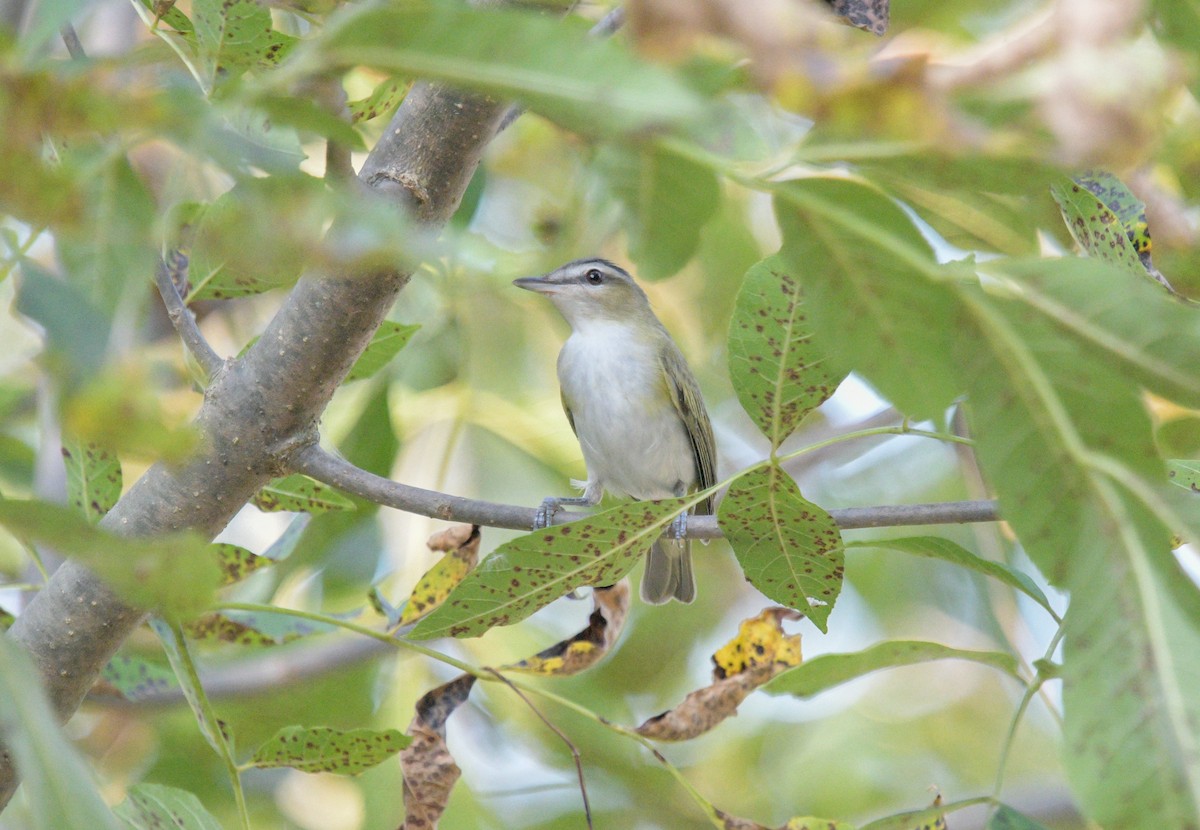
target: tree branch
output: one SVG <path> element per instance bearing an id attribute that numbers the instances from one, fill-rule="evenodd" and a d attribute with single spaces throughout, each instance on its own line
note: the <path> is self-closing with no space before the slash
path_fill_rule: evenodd
<path id="1" fill-rule="evenodd" d="M 406 485 L 365 471 L 312 443 L 298 451 L 291 461 L 293 470 L 374 503 L 433 518 L 492 527 L 529 530 L 533 527 L 536 508 L 518 506 L 470 499 Z M 997 503 L 991 500 L 929 504 L 876 506 L 833 509 L 828 512 L 843 530 L 882 527 L 999 521 Z M 687 537 L 698 539 L 714 539 L 723 537 L 714 516 L 693 516 L 688 519 Z M 554 524 L 562 524 L 582 518 L 585 514 L 561 510 L 554 518 Z"/>
<path id="2" fill-rule="evenodd" d="M 304 278 L 291 292 L 256 344 L 243 356 L 229 361 L 209 386 L 195 423 L 203 439 L 197 455 L 184 465 L 155 464 L 101 521 L 105 528 L 125 535 L 146 536 L 190 529 L 212 539 L 260 487 L 284 468 L 284 460 L 314 428 L 325 407 L 407 281 L 408 273 L 388 271 Z M 360 180 L 409 209 L 417 220 L 431 227 L 442 225 L 453 213 L 506 108 L 499 101 L 427 83 L 414 85 L 364 165 Z M 8 634 L 31 654 L 54 708 L 64 720 L 73 713 L 107 661 L 145 614 L 121 602 L 90 570 L 67 561 L 12 626 Z M 6 804 L 17 784 L 16 772 L 6 755 L 0 758 L 0 806 Z"/>
<path id="3" fill-rule="evenodd" d="M 161 260 L 156 270 L 156 284 L 169 318 L 184 345 L 210 381 L 224 367 L 225 361 L 210 345 L 199 329 L 195 317 L 185 303 L 178 286 L 187 284 L 188 257 L 178 250 L 170 252 L 167 260 Z"/>

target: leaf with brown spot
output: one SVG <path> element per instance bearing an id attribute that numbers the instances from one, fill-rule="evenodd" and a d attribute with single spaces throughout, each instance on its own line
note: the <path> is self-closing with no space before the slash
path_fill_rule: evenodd
<path id="1" fill-rule="evenodd" d="M 326 727 L 289 726 L 282 729 L 257 749 L 250 761 L 250 765 L 257 768 L 289 767 L 308 773 L 327 772 L 345 775 L 355 775 L 373 767 L 393 756 L 412 743 L 412 739 L 396 730 L 379 731 L 366 729 L 344 731 Z"/>
<path id="2" fill-rule="evenodd" d="M 269 565 L 274 564 L 274 560 L 264 556 L 260 556 L 243 547 L 229 543 L 214 543 L 212 546 L 222 578 L 221 586 L 227 586 L 239 582 L 258 570 Z"/>
<path id="3" fill-rule="evenodd" d="M 276 646 L 315 634 L 333 632 L 334 626 L 285 614 L 233 611 L 207 613 L 186 624 L 185 629 L 188 635 L 197 640 L 213 640 L 249 646 Z"/>
<path id="4" fill-rule="evenodd" d="M 890 0 L 826 0 L 833 12 L 851 26 L 862 29 L 878 36 L 885 34 L 888 27 L 890 15 Z"/>
<path id="5" fill-rule="evenodd" d="M 780 256 L 776 255 L 757 263 L 747 271 L 737 297 L 728 335 L 728 356 L 730 376 L 739 400 L 749 416 L 777 449 L 806 415 L 830 397 L 844 378 L 846 373 L 832 371 L 821 349 L 812 340 L 812 331 L 806 318 L 803 288 Z"/>
<path id="6" fill-rule="evenodd" d="M 826 632 L 827 619 L 841 590 L 844 571 L 844 546 L 837 524 L 823 509 L 803 498 L 795 482 L 781 469 L 773 465 L 749 472 L 734 482 L 718 510 L 718 521 L 750 583 L 773 601 L 798 609 L 811 619 L 821 632 Z"/>
<path id="7" fill-rule="evenodd" d="M 125 800 L 114 809 L 114 813 L 126 822 L 126 826 L 138 830 L 160 830 L 165 827 L 174 830 L 221 830 L 221 825 L 204 807 L 196 796 L 184 790 L 157 784 L 139 783 L 130 788 Z"/>
<path id="8" fill-rule="evenodd" d="M 496 626 L 516 623 L 579 586 L 611 586 L 626 575 L 677 515 L 705 498 L 701 494 L 694 494 L 685 498 L 624 504 L 584 519 L 526 534 L 500 546 L 463 580 L 440 607 L 418 623 L 411 636 L 418 639 L 442 636 L 477 636 Z"/>
<path id="9" fill-rule="evenodd" d="M 1170 483 L 1194 493 L 1200 492 L 1200 461 L 1186 460 L 1169 460 L 1167 464 L 1168 475 Z"/>
<path id="10" fill-rule="evenodd" d="M 178 686 L 174 672 L 166 665 L 135 654 L 117 653 L 105 666 L 94 690 L 103 693 L 109 693 L 134 702 L 160 693 Z"/>
<path id="11" fill-rule="evenodd" d="M 407 731 L 412 739 L 411 744 L 400 753 L 400 760 L 404 783 L 403 791 L 406 816 L 400 830 L 429 830 L 436 828 L 448 801 L 451 791 L 461 772 L 447 748 L 445 725 L 448 718 L 467 698 L 475 681 L 473 676 L 465 674 L 425 694 L 416 704 L 416 714 Z"/>
<path id="12" fill-rule="evenodd" d="M 371 94 L 365 98 L 349 102 L 347 106 L 351 117 L 351 122 L 355 124 L 368 121 L 380 116 L 390 115 L 399 105 L 407 93 L 410 82 L 402 77 L 390 77 L 377 84 Z"/>
<path id="13" fill-rule="evenodd" d="M 860 830 L 948 830 L 945 815 L 949 810 L 986 802 L 987 798 L 979 798 L 960 801 L 950 805 L 944 805 L 940 794 L 935 797 L 933 804 L 928 808 L 901 813 L 873 821 L 863 826 Z"/>
<path id="14" fill-rule="evenodd" d="M 847 823 L 813 817 L 799 817 L 791 819 L 776 830 L 854 830 L 854 826 Z M 715 809 L 716 816 L 722 821 L 723 830 L 771 830 L 765 826 L 753 821 L 729 814 L 719 809 Z"/>
<path id="15" fill-rule="evenodd" d="M 1088 256 L 1114 263 L 1130 273 L 1142 278 L 1148 277 L 1170 288 L 1165 279 L 1151 263 L 1151 241 L 1144 205 L 1119 179 L 1111 174 L 1096 171 L 1051 186 L 1051 194 L 1059 206 L 1070 234 Z"/>
<path id="16" fill-rule="evenodd" d="M 61 450 L 66 471 L 68 500 L 92 522 L 99 521 L 118 500 L 122 492 L 123 480 L 121 464 L 116 455 L 92 442 L 81 443 L 64 439 Z"/>
<path id="17" fill-rule="evenodd" d="M 629 604 L 629 584 L 626 578 L 609 588 L 597 588 L 593 590 L 594 610 L 590 616 L 588 626 L 574 636 L 540 652 L 536 655 L 504 668 L 548 676 L 569 676 L 590 668 L 606 656 L 620 635 L 627 615 Z"/>
<path id="18" fill-rule="evenodd" d="M 427 615 L 443 603 L 446 598 L 476 565 L 481 537 L 478 526 L 466 525 L 457 525 L 430 537 L 426 545 L 431 549 L 445 551 L 446 555 L 419 579 L 397 620 L 399 624 L 410 624 Z"/>
<path id="19" fill-rule="evenodd" d="M 252 498 L 251 503 L 261 510 L 268 512 L 286 511 L 316 513 L 340 510 L 356 510 L 355 503 L 329 486 L 302 475 L 295 474 L 282 478 L 273 480 L 264 487 Z"/>

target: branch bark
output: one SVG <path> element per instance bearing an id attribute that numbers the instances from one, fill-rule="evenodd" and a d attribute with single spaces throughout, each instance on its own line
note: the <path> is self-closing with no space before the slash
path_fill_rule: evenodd
<path id="1" fill-rule="evenodd" d="M 109 529 L 133 537 L 190 529 L 212 539 L 265 482 L 286 468 L 286 459 L 296 448 L 312 441 L 319 416 L 410 276 L 397 270 L 366 274 L 305 278 L 292 290 L 258 342 L 241 358 L 229 361 L 208 388 L 196 424 L 203 438 L 201 451 L 183 467 L 153 466 L 125 495 L 101 523 Z M 452 215 L 506 108 L 502 102 L 432 84 L 418 84 L 412 89 L 364 165 L 360 180 L 409 208 L 416 219 L 429 226 L 441 225 Z M 57 712 L 65 720 L 74 712 L 106 662 L 145 614 L 126 605 L 86 568 L 69 561 L 60 568 L 10 629 L 9 635 L 31 654 Z M 6 754 L 0 758 L 0 807 L 7 803 L 19 780 Z"/>
<path id="2" fill-rule="evenodd" d="M 361 469 L 313 444 L 298 451 L 293 458 L 293 470 L 377 504 L 438 519 L 494 527 L 529 530 L 533 527 L 537 508 L 475 500 L 424 489 L 396 482 Z M 833 509 L 828 512 L 842 529 L 984 522 L 999 521 L 998 505 L 993 499 L 972 501 L 905 505 L 889 505 Z M 714 539 L 723 537 L 715 516 L 691 516 L 687 524 L 687 537 L 697 539 Z M 586 514 L 563 510 L 554 515 L 553 524 L 562 524 L 583 518 Z"/>

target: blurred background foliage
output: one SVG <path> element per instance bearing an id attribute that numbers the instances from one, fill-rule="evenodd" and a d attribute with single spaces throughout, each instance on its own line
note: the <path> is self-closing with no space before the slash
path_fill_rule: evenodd
<path id="1" fill-rule="evenodd" d="M 4 0 L 0 39 L 0 492 L 62 500 L 61 430 L 120 450 L 127 487 L 151 461 L 187 447 L 187 423 L 201 400 L 149 282 L 159 249 L 187 223 L 196 229 L 193 285 L 204 276 L 286 285 L 306 269 L 350 268 L 401 257 L 421 263 L 390 316 L 422 328 L 383 373 L 344 386 L 322 420 L 325 439 L 357 465 L 415 486 L 528 506 L 584 475 L 579 449 L 560 408 L 553 361 L 568 327 L 552 310 L 509 284 L 578 256 L 598 254 L 632 265 L 698 376 L 714 421 L 724 475 L 762 458 L 768 448 L 733 396 L 723 349 L 740 277 L 780 243 L 768 199 L 736 179 L 812 169 L 853 170 L 912 208 L 942 256 L 1055 253 L 1074 247 L 1048 189 L 1057 174 L 1100 165 L 1120 175 L 1146 203 L 1157 265 L 1184 294 L 1200 295 L 1196 229 L 1200 152 L 1197 93 L 1200 17 L 1193 2 L 900 1 L 883 39 L 835 23 L 819 4 L 633 1 L 626 42 L 717 113 L 692 134 L 736 175 L 724 178 L 605 122 L 606 109 L 578 103 L 558 123 L 530 112 L 493 141 L 448 232 L 439 241 L 402 235 L 392 212 L 322 184 L 325 136 L 356 146 L 356 168 L 388 119 L 361 120 L 350 137 L 270 55 L 189 51 L 165 24 L 155 38 L 145 6 Z M 930 803 L 935 789 L 952 799 L 994 791 L 1007 731 L 1023 688 L 989 668 L 951 660 L 872 674 L 807 700 L 752 695 L 734 719 L 703 738 L 663 750 L 704 796 L 724 809 L 773 825 L 806 813 L 857 822 Z M 1054 630 L 1044 611 L 969 571 L 867 548 L 848 551 L 847 584 L 826 636 L 802 624 L 805 656 L 859 649 L 884 638 L 922 639 L 1039 658 Z M 622 642 L 600 667 L 574 678 L 543 682 L 609 720 L 633 724 L 669 707 L 709 678 L 709 656 L 764 600 L 745 585 L 724 542 L 697 549 L 699 597 L 694 606 L 634 607 Z M 520 700 L 495 684 L 481 684 L 450 728 L 449 744 L 464 774 L 441 825 L 448 828 L 578 828 L 584 826 L 571 755 Z M 440 523 L 359 503 L 357 511 L 315 515 L 289 559 L 235 588 L 235 598 L 346 613 L 362 610 L 372 587 L 397 603 L 436 559 L 424 542 Z M 401 652 L 249 692 L 233 689 L 214 701 L 241 747 L 253 747 L 287 724 L 404 729 L 416 698 L 450 676 L 445 667 Z M 226 827 L 235 824 L 223 771 L 182 703 L 134 704 L 99 695 L 67 727 L 92 762 L 110 804 L 140 780 L 191 790 Z M 979 484 L 950 447 L 915 438 L 880 438 L 835 446 L 790 467 L 807 497 L 825 508 L 978 498 Z M 677 828 L 706 826 L 687 794 L 639 747 L 570 712 L 538 704 L 581 750 L 597 827 Z M 392 761 L 355 778 L 258 769 L 244 775 L 255 828 L 395 828 L 402 813 L 399 770 Z M 1054 830 L 1082 827 L 1063 777 L 1056 685 L 1023 718 L 1003 770 L 1002 797 Z M 525 658 L 583 626 L 588 604 L 562 599 L 524 624 L 436 647 L 484 666 Z M 199 302 L 203 329 L 220 354 L 235 355 L 265 326 L 280 295 L 255 284 L 253 297 Z M 899 424 L 903 418 L 855 377 L 784 448 L 869 425 Z M 342 51 L 304 48 L 334 8 L 287 2 L 258 7 L 299 61 L 346 64 Z M 267 650 L 222 645 L 201 650 L 203 668 L 266 678 L 323 641 L 317 636 Z M 0 535 L 1 607 L 16 614 L 39 575 L 20 543 Z M 982 556 L 1029 566 L 1001 525 L 937 529 Z M 380 110 L 397 103 L 404 87 L 387 69 L 354 67 L 338 75 L 352 102 L 380 91 Z M 264 552 L 288 521 L 247 506 L 221 538 Z M 72 15 L 90 57 L 70 59 L 51 33 Z M 19 798 L 0 819 L 0 827 L 36 826 Z M 125 648 L 161 661 L 148 632 Z M 484 552 L 517 534 L 485 529 Z M 982 812 L 951 817 L 954 828 L 980 826 Z M 595 20 L 608 9 L 584 2 L 573 14 Z M 848 540 L 902 534 L 881 530 L 848 532 Z M 555 51 L 527 56 L 552 70 Z M 188 70 L 182 56 L 208 57 Z"/>

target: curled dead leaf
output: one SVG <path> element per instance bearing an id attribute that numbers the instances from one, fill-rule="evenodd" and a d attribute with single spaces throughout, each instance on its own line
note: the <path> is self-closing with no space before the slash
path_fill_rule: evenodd
<path id="1" fill-rule="evenodd" d="M 404 625 L 413 623 L 430 613 L 442 603 L 450 593 L 475 566 L 478 560 L 481 535 L 478 525 L 455 525 L 431 536 L 426 544 L 431 550 L 446 552 L 444 556 L 418 580 L 399 618 L 399 624 Z"/>
<path id="2" fill-rule="evenodd" d="M 590 668 L 606 656 L 622 631 L 629 607 L 629 581 L 624 579 L 610 587 L 593 589 L 594 608 L 587 627 L 569 639 L 563 640 L 531 657 L 505 668 L 548 676 L 568 676 Z"/>
<path id="3" fill-rule="evenodd" d="M 772 607 L 740 624 L 738 635 L 714 654 L 714 682 L 709 686 L 690 693 L 683 702 L 670 710 L 647 720 L 635 730 L 640 734 L 656 740 L 679 741 L 691 739 L 710 730 L 727 718 L 735 714 L 738 706 L 750 693 L 780 672 L 799 664 L 801 659 L 799 635 L 786 635 L 782 630 L 782 620 L 802 617 L 790 608 Z"/>
<path id="4" fill-rule="evenodd" d="M 435 830 L 454 786 L 461 773 L 446 745 L 445 736 L 445 722 L 460 704 L 466 700 L 476 678 L 465 674 L 426 693 L 416 704 L 416 714 L 407 732 L 413 739 L 411 744 L 399 754 L 404 783 L 403 792 L 406 816 L 400 830 Z"/>

